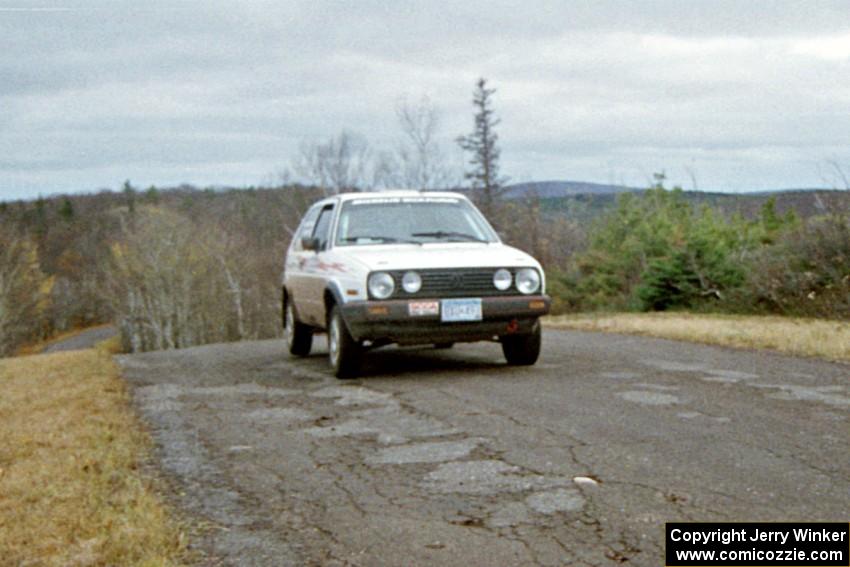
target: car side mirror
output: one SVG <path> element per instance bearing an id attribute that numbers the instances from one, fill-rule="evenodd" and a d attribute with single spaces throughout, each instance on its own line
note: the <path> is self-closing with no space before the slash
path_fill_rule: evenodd
<path id="1" fill-rule="evenodd" d="M 312 237 L 303 237 L 301 242 L 302 244 L 302 248 L 307 251 L 318 251 L 319 247 L 319 239 Z"/>

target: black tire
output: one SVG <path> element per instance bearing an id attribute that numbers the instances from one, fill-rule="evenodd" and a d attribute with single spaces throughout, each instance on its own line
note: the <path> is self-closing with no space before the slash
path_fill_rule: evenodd
<path id="1" fill-rule="evenodd" d="M 283 309 L 284 339 L 289 353 L 296 356 L 305 357 L 309 355 L 311 350 L 312 345 L 313 333 L 310 327 L 299 322 L 295 311 L 293 302 L 285 299 Z"/>
<path id="2" fill-rule="evenodd" d="M 440 350 L 450 349 L 453 348 L 454 344 L 453 342 L 444 342 L 442 343 L 436 343 L 434 344 L 434 348 Z"/>
<path id="3" fill-rule="evenodd" d="M 509 365 L 526 366 L 535 364 L 538 359 L 540 353 L 542 341 L 542 334 L 540 322 L 536 320 L 532 332 L 528 334 L 503 336 L 501 339 L 503 353 Z"/>
<path id="4" fill-rule="evenodd" d="M 362 363 L 363 351 L 362 345 L 353 339 L 342 317 L 339 307 L 334 305 L 328 318 L 328 340 L 329 362 L 335 376 L 341 379 L 355 378 L 358 374 Z"/>

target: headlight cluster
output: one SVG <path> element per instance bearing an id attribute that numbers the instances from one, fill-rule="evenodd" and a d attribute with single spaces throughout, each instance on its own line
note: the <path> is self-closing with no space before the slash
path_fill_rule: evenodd
<path id="1" fill-rule="evenodd" d="M 507 269 L 497 269 L 493 276 L 493 286 L 500 291 L 508 291 L 512 285 L 522 294 L 529 295 L 539 291 L 541 286 L 541 275 L 535 268 L 524 268 L 517 270 L 514 275 Z M 395 291 L 396 281 L 389 272 L 373 272 L 368 279 L 368 290 L 371 297 L 382 300 L 390 298 Z M 401 278 L 401 287 L 407 294 L 414 294 L 420 291 L 422 287 L 422 277 L 416 271 L 406 271 Z"/>
<path id="2" fill-rule="evenodd" d="M 385 272 L 375 272 L 368 277 L 368 288 L 370 295 L 377 299 L 387 299 L 393 294 L 395 287 L 395 283 L 391 275 Z"/>
<path id="3" fill-rule="evenodd" d="M 526 295 L 537 292 L 540 288 L 541 281 L 539 273 L 536 269 L 530 268 L 524 268 L 517 271 L 515 277 L 506 269 L 500 269 L 496 271 L 493 277 L 493 284 L 499 291 L 505 291 L 509 289 L 512 283 L 515 284 L 517 290 Z"/>
<path id="4" fill-rule="evenodd" d="M 496 288 L 501 291 L 504 291 L 510 288 L 513 279 L 511 273 L 506 269 L 500 269 L 495 272 L 493 279 L 493 283 Z"/>
<path id="5" fill-rule="evenodd" d="M 515 282 L 516 288 L 522 293 L 527 295 L 534 293 L 540 289 L 541 279 L 537 269 L 525 268 L 517 271 Z"/>
<path id="6" fill-rule="evenodd" d="M 402 280 L 402 288 L 408 293 L 412 294 L 417 292 L 421 289 L 422 283 L 421 276 L 417 272 L 413 271 L 408 271 L 403 275 Z"/>
<path id="7" fill-rule="evenodd" d="M 368 279 L 368 289 L 371 296 L 377 299 L 386 299 L 392 296 L 395 289 L 395 280 L 388 272 L 375 272 L 370 275 Z M 416 293 L 421 289 L 422 283 L 421 275 L 414 271 L 407 271 L 402 277 L 401 282 L 401 286 L 404 291 L 410 294 Z"/>

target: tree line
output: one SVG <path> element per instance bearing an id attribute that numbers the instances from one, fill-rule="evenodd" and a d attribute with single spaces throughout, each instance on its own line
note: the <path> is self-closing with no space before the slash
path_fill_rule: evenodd
<path id="1" fill-rule="evenodd" d="M 302 209 L 322 195 L 318 189 L 299 185 L 220 191 L 187 188 L 164 190 L 152 188 L 142 191 L 127 183 L 123 191 L 9 203 L 0 209 L 0 348 L 6 356 L 23 344 L 67 329 L 112 321 L 119 327 L 127 349 L 133 351 L 178 348 L 211 342 L 272 337 L 279 334 L 279 284 L 283 257 L 290 238 L 286 227 L 295 228 Z"/>

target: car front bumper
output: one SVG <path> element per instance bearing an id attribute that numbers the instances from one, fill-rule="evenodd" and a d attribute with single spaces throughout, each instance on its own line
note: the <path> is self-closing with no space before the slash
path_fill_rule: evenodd
<path id="1" fill-rule="evenodd" d="M 464 342 L 487 340 L 507 335 L 530 333 L 539 317 L 550 312 L 551 299 L 547 295 L 482 297 L 482 317 L 481 321 L 457 322 L 442 322 L 439 313 L 428 315 L 410 315 L 409 300 L 356 301 L 342 305 L 342 315 L 354 340 L 384 341 L 405 344 Z M 437 298 L 416 298 L 415 302 L 441 301 Z"/>

